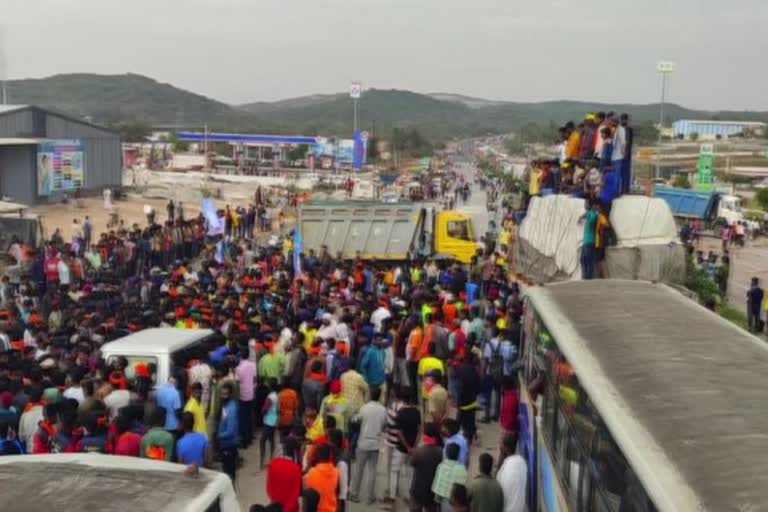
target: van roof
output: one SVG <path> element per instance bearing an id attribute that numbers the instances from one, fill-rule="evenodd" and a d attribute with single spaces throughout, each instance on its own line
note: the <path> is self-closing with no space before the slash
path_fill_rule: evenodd
<path id="1" fill-rule="evenodd" d="M 4 487 L 0 497 L 0 510 L 23 510 L 27 512 L 49 512 L 53 510 L 99 510 L 105 512 L 139 512 L 204 511 L 219 499 L 219 510 L 227 512 L 238 511 L 239 507 L 229 478 L 220 472 L 202 469 L 196 478 L 185 474 L 185 465 L 139 458 L 99 454 L 48 454 L 0 457 L 0 481 L 14 483 Z"/>
<path id="2" fill-rule="evenodd" d="M 213 334 L 213 330 L 205 329 L 151 328 L 142 330 L 103 345 L 100 351 L 105 355 L 135 355 L 151 353 L 171 353 L 184 348 Z"/>

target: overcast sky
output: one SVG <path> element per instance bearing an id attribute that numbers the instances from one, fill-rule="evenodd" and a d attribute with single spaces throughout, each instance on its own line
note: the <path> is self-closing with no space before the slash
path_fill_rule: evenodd
<path id="1" fill-rule="evenodd" d="M 669 83 L 669 100 L 694 108 L 767 110 L 768 0 L 752 0 L 490 0 L 3 0 L 0 22 L 3 27 L 9 78 L 42 77 L 57 73 L 88 72 L 112 74 L 134 72 L 230 103 L 273 100 L 310 94 L 347 91 L 350 80 L 361 80 L 367 87 L 408 89 L 420 92 L 452 92 L 494 99 L 521 101 L 569 99 L 641 103 L 658 101 L 661 81 L 656 71 L 657 60 L 672 60 L 678 65 Z"/>

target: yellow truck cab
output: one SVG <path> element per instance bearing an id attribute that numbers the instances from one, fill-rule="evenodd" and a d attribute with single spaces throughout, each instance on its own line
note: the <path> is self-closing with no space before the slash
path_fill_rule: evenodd
<path id="1" fill-rule="evenodd" d="M 456 211 L 445 211 L 437 213 L 434 228 L 434 250 L 437 255 L 449 255 L 458 261 L 466 264 L 470 263 L 472 258 L 477 252 L 478 248 L 472 222 L 470 216 Z"/>

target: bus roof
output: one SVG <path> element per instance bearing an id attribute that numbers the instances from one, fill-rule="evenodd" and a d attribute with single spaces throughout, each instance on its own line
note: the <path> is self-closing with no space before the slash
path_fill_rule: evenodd
<path id="1" fill-rule="evenodd" d="M 768 453 L 768 415 L 761 406 L 768 391 L 765 375 L 768 367 L 768 348 L 765 343 L 665 285 L 623 280 L 594 280 L 562 283 L 531 289 L 528 294 L 535 308 L 583 386 L 660 511 L 684 510 L 737 511 L 761 510 L 768 501 L 768 474 L 764 471 Z"/>
<path id="2" fill-rule="evenodd" d="M 203 339 L 213 334 L 213 330 L 207 329 L 150 328 L 141 330 L 103 345 L 101 349 L 102 353 L 124 355 L 154 353 L 172 353 L 190 344 Z"/>
<path id="3" fill-rule="evenodd" d="M 0 510 L 22 510 L 26 512 L 49 512 L 53 510 L 97 510 L 105 512 L 203 512 L 218 499 L 221 511 L 239 511 L 239 506 L 229 478 L 223 473 L 202 469 L 195 478 L 186 474 L 184 465 L 138 458 L 96 454 L 53 454 L 49 455 L 29 455 L 0 457 L 0 482 L 6 482 L 0 495 Z"/>

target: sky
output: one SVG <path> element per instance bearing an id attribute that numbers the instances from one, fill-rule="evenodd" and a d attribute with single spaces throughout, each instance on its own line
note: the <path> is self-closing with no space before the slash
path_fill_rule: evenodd
<path id="1" fill-rule="evenodd" d="M 368 87 L 405 89 L 421 92 L 450 92 L 491 99 L 523 102 L 566 99 L 622 103 L 658 102 L 662 83 L 656 69 L 658 60 L 673 61 L 677 67 L 668 82 L 668 100 L 696 109 L 767 109 L 768 2 L 760 0 L 472 0 L 3 0 L 1 23 L 6 78 L 38 78 L 60 73 L 86 72 L 106 74 L 137 73 L 229 103 L 269 101 L 318 93 L 345 92 L 354 79 Z"/>

